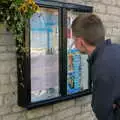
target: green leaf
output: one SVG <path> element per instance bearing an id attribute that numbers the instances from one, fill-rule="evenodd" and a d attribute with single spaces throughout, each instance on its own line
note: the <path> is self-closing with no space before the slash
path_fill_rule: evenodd
<path id="1" fill-rule="evenodd" d="M 24 0 L 15 0 L 15 4 L 19 6 L 19 4 L 20 6 L 22 2 L 23 4 Z"/>

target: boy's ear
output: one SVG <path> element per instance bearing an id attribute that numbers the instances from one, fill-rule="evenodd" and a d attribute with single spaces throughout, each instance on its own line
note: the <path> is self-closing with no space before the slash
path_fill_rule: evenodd
<path id="1" fill-rule="evenodd" d="M 79 37 L 78 40 L 80 45 L 83 46 L 85 45 L 85 43 L 82 37 Z"/>
<path id="2" fill-rule="evenodd" d="M 85 42 L 82 38 L 81 40 L 81 45 L 84 46 L 85 46 Z"/>

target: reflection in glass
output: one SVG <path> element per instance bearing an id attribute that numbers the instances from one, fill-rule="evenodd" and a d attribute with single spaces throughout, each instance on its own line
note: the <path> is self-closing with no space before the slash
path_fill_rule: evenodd
<path id="1" fill-rule="evenodd" d="M 74 41 L 72 35 L 72 31 L 71 26 L 72 22 L 78 15 L 83 14 L 83 13 L 71 11 L 68 11 L 67 22 L 67 94 L 71 94 L 76 93 L 82 91 L 86 89 L 88 89 L 88 65 L 87 60 L 88 56 L 86 55 L 81 54 L 79 50 L 75 48 L 74 43 Z"/>
<path id="2" fill-rule="evenodd" d="M 58 48 L 59 46 L 58 19 L 58 11 L 57 9 L 43 8 L 41 6 L 40 10 L 41 11 L 34 14 L 33 15 L 30 20 L 30 38 L 31 44 L 30 42 L 31 48 L 31 102 L 35 102 L 37 101 L 49 99 L 59 96 L 59 54 Z"/>

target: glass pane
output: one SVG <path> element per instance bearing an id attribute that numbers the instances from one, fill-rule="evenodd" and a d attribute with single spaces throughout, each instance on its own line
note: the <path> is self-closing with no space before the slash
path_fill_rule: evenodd
<path id="1" fill-rule="evenodd" d="M 75 48 L 74 42 L 73 42 L 74 40 L 72 38 L 72 31 L 71 26 L 72 22 L 78 15 L 83 14 L 83 13 L 71 11 L 68 11 L 67 16 L 67 94 L 71 94 L 76 93 L 82 91 L 86 89 L 88 89 L 88 65 L 87 60 L 88 56 L 86 55 L 81 54 L 79 50 Z"/>
<path id="2" fill-rule="evenodd" d="M 56 9 L 45 8 L 41 7 L 40 10 L 41 11 L 34 14 L 33 15 L 30 20 L 30 38 L 31 44 L 30 42 L 31 48 L 31 102 L 34 102 L 49 99 L 59 96 L 59 49 L 59 37 L 58 14 L 58 10 Z"/>

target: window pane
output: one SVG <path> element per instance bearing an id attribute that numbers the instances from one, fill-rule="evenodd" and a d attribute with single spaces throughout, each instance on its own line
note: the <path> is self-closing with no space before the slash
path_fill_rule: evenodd
<path id="1" fill-rule="evenodd" d="M 37 101 L 49 99 L 59 96 L 59 35 L 58 16 L 58 10 L 56 9 L 45 8 L 41 7 L 40 10 L 40 12 L 35 13 L 30 20 L 30 28 L 31 54 L 31 102 L 35 102 Z"/>
<path id="2" fill-rule="evenodd" d="M 72 22 L 78 15 L 83 14 L 83 13 L 71 11 L 68 11 L 67 16 L 67 94 L 71 94 L 76 93 L 82 91 L 86 89 L 88 89 L 88 65 L 87 60 L 88 56 L 86 55 L 81 54 L 79 50 L 75 48 L 74 41 L 72 35 L 72 31 L 71 26 Z"/>

